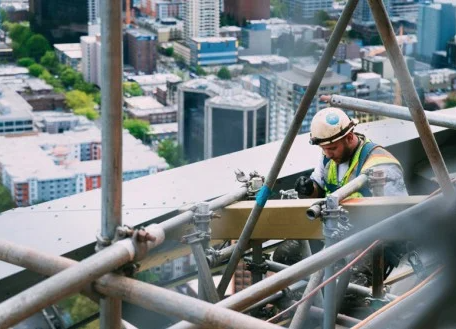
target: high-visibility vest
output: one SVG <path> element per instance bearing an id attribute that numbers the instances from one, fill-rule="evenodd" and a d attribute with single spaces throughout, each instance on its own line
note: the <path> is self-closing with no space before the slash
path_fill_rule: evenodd
<path id="1" fill-rule="evenodd" d="M 325 169 L 324 182 L 324 188 L 326 196 L 335 191 L 357 177 L 361 173 L 372 167 L 383 164 L 390 164 L 399 166 L 403 170 L 398 160 L 390 153 L 380 146 L 372 142 L 362 135 L 358 135 L 358 138 L 361 138 L 361 142 L 350 162 L 349 168 L 341 180 L 338 180 L 338 165 L 332 160 L 324 156 L 323 163 Z M 352 194 L 349 198 L 372 196 L 370 191 L 366 186 L 359 191 Z"/>

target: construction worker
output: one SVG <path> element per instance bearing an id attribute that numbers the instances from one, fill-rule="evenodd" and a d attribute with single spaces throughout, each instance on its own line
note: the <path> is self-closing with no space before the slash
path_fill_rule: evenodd
<path id="1" fill-rule="evenodd" d="M 317 112 L 311 123 L 310 144 L 321 146 L 322 152 L 320 161 L 310 177 L 300 176 L 295 184 L 295 188 L 300 198 L 312 198 L 323 197 L 335 191 L 349 182 L 368 169 L 375 167 L 383 170 L 387 179 L 384 189 L 384 196 L 393 196 L 408 195 L 404 182 L 402 168 L 398 160 L 382 147 L 372 142 L 366 136 L 353 132 L 358 121 L 350 119 L 340 108 L 329 107 Z M 370 190 L 366 187 L 350 197 L 371 196 Z"/>
<path id="2" fill-rule="evenodd" d="M 340 108 L 329 107 L 317 112 L 311 123 L 310 144 L 321 146 L 322 152 L 320 160 L 310 177 L 300 176 L 295 184 L 295 188 L 300 198 L 313 198 L 324 197 L 340 188 L 367 170 L 374 167 L 382 169 L 386 177 L 386 183 L 384 189 L 384 196 L 393 196 L 408 195 L 404 182 L 402 168 L 398 160 L 382 147 L 372 142 L 366 136 L 353 132 L 358 121 L 350 119 Z M 278 247 L 274 255 L 273 260 L 291 265 L 302 256 L 302 250 L 301 241 L 295 240 L 287 240 Z M 392 269 L 398 265 L 404 244 L 395 244 L 385 249 L 385 278 Z M 370 190 L 366 187 L 351 195 L 350 197 L 362 197 L 371 196 Z M 363 266 L 368 269 L 363 272 L 369 272 L 370 265 Z"/>

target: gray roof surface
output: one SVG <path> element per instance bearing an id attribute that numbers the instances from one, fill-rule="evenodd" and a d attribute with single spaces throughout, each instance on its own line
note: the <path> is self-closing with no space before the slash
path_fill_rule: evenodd
<path id="1" fill-rule="evenodd" d="M 187 204 L 211 199 L 232 191 L 241 185 L 235 179 L 234 170 L 238 168 L 247 173 L 256 170 L 263 175 L 267 175 L 281 144 L 280 141 L 215 158 L 123 183 L 123 223 L 129 225 L 137 225 L 166 214 L 170 213 Z M 100 229 L 101 213 L 101 190 L 96 190 L 25 208 L 19 208 L 0 214 L 1 223 L 0 238 L 30 247 L 39 251 L 57 255 L 61 255 L 95 242 L 96 233 Z M 355 130 L 361 133 L 366 133 L 372 141 L 385 146 L 389 146 L 419 137 L 412 123 L 400 120 L 389 119 L 360 125 Z M 290 176 L 315 167 L 320 151 L 318 147 L 309 145 L 309 134 L 298 135 L 278 178 Z M 22 270 L 18 267 L 0 261 L 0 280 Z M 434 132 L 443 130 L 444 128 L 433 127 Z"/>

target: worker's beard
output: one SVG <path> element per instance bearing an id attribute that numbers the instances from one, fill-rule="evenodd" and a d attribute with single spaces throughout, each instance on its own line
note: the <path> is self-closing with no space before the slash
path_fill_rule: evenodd
<path id="1" fill-rule="evenodd" d="M 344 147 L 341 156 L 337 158 L 333 158 L 332 160 L 339 164 L 346 162 L 350 160 L 355 150 L 352 150 L 350 149 L 348 141 L 345 139 L 344 138 L 343 143 Z"/>

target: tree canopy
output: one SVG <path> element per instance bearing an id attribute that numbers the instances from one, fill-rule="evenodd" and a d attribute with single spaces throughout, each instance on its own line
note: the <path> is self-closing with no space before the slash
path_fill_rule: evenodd
<path id="1" fill-rule="evenodd" d="M 73 113 L 76 115 L 79 115 L 84 116 L 88 119 L 93 121 L 94 120 L 98 119 L 100 115 L 99 114 L 93 107 L 93 106 L 89 107 L 83 107 L 74 109 Z"/>
<path id="2" fill-rule="evenodd" d="M 448 94 L 448 96 L 446 100 L 445 101 L 445 108 L 449 108 L 456 107 L 456 94 L 455 92 L 451 92 L 453 93 Z"/>
<path id="3" fill-rule="evenodd" d="M 33 34 L 25 43 L 25 49 L 28 56 L 29 57 L 33 58 L 38 62 L 43 55 L 48 51 L 52 49 L 49 43 L 45 37 L 39 34 Z"/>
<path id="4" fill-rule="evenodd" d="M 38 64 L 34 63 L 36 64 L 33 64 L 28 67 L 30 75 L 37 77 L 39 77 L 45 70 L 45 69 L 42 65 Z"/>
<path id="5" fill-rule="evenodd" d="M 142 90 L 138 83 L 134 82 L 124 82 L 123 85 L 124 95 L 135 96 L 142 96 L 143 94 Z"/>
<path id="6" fill-rule="evenodd" d="M 136 138 L 142 140 L 143 142 L 148 135 L 150 131 L 150 126 L 149 122 L 137 119 L 126 119 L 123 124 L 124 128 L 128 130 L 132 136 L 133 135 Z"/>
<path id="7" fill-rule="evenodd" d="M 183 152 L 181 146 L 172 140 L 168 139 L 164 139 L 159 143 L 158 148 L 158 155 L 166 160 L 167 163 L 173 168 L 181 166 L 186 164 L 186 163 L 183 157 Z"/>
<path id="8" fill-rule="evenodd" d="M 11 209 L 15 207 L 15 204 L 8 189 L 4 186 L 1 183 L 0 185 L 0 213 Z"/>
<path id="9" fill-rule="evenodd" d="M 65 100 L 66 104 L 68 107 L 73 109 L 84 108 L 92 107 L 93 109 L 94 103 L 93 96 L 87 94 L 81 91 L 77 90 L 72 90 L 74 91 L 67 92 L 65 96 Z"/>
<path id="10" fill-rule="evenodd" d="M 230 80 L 231 78 L 231 74 L 229 70 L 225 67 L 224 66 L 218 71 L 217 75 L 220 79 L 225 80 Z"/>
<path id="11" fill-rule="evenodd" d="M 25 58 L 21 58 L 17 61 L 17 65 L 21 66 L 22 67 L 27 67 L 27 68 L 36 63 L 34 59 L 29 57 L 23 57 Z"/>
<path id="12" fill-rule="evenodd" d="M 271 17 L 286 18 L 287 14 L 287 7 L 284 1 L 282 0 L 271 0 L 271 9 L 272 7 L 271 13 Z"/>
<path id="13" fill-rule="evenodd" d="M 53 72 L 55 72 L 58 70 L 59 62 L 57 57 L 54 51 L 46 51 L 46 53 L 42 56 L 40 60 L 40 64 L 47 68 L 49 70 Z"/>

